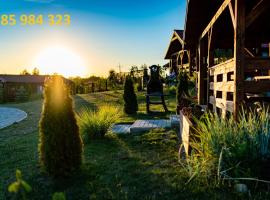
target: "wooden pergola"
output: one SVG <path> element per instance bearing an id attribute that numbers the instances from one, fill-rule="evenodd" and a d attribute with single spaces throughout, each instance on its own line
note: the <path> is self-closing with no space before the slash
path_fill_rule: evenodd
<path id="1" fill-rule="evenodd" d="M 177 75 L 180 68 L 191 69 L 189 66 L 189 51 L 183 49 L 184 47 L 183 32 L 185 31 L 181 30 L 174 30 L 166 53 L 165 58 L 167 60 L 169 60 L 169 67 L 171 71 L 171 72 L 175 72 Z"/>
<path id="2" fill-rule="evenodd" d="M 270 31 L 270 0 L 205 0 L 201 1 L 195 0 L 188 0 L 184 36 L 184 49 L 189 51 L 190 61 L 194 60 L 196 63 L 196 69 L 198 76 L 197 84 L 198 90 L 198 103 L 202 105 L 208 105 L 208 108 L 224 116 L 232 112 L 236 119 L 242 104 L 252 96 L 259 95 L 270 90 L 270 62 L 269 53 Z M 220 57 L 220 52 L 223 52 L 223 57 Z"/>

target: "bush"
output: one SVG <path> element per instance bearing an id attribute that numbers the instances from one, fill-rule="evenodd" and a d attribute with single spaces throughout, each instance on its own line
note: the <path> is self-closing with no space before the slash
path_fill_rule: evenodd
<path id="1" fill-rule="evenodd" d="M 44 94 L 44 100 L 41 119 L 40 120 L 39 129 L 40 127 L 39 152 L 40 162 L 43 168 L 52 176 L 67 176 L 76 170 L 80 168 L 82 161 L 82 141 L 79 132 L 79 127 L 78 127 L 73 108 L 73 102 L 68 90 L 61 77 L 57 76 L 53 76 L 46 82 Z"/>
<path id="2" fill-rule="evenodd" d="M 97 138 L 101 138 L 105 136 L 105 135 L 111 127 L 120 117 L 120 110 L 116 107 L 108 105 L 104 105 L 97 111 L 96 112 L 85 109 L 79 115 L 79 122 L 80 128 L 82 135 L 88 139 Z"/>
<path id="3" fill-rule="evenodd" d="M 175 95 L 176 93 L 176 89 L 178 89 L 174 86 L 170 86 L 169 88 L 169 92 L 171 95 Z"/>
<path id="4" fill-rule="evenodd" d="M 189 96 L 189 90 L 188 86 L 189 88 L 188 77 L 187 72 L 180 71 L 178 78 L 177 91 L 177 102 L 179 103 L 182 97 L 186 95 L 187 96 Z"/>
<path id="5" fill-rule="evenodd" d="M 270 160 L 270 122 L 268 110 L 264 109 L 261 113 L 257 114 L 258 113 L 251 112 L 245 115 L 241 115 L 238 123 L 233 118 L 227 119 L 221 119 L 215 114 L 206 114 L 202 121 L 197 121 L 197 126 L 196 130 L 197 134 L 195 141 L 191 143 L 192 151 L 191 155 L 187 160 L 189 172 L 191 177 L 198 177 L 197 180 L 206 181 L 213 181 L 213 177 L 218 178 L 215 180 L 224 179 L 236 179 L 246 177 L 270 178 L 268 171 Z"/>
<path id="6" fill-rule="evenodd" d="M 138 111 L 138 107 L 137 98 L 134 89 L 132 78 L 129 76 L 127 76 L 125 81 L 124 90 L 124 96 L 123 94 L 124 102 L 124 109 L 125 113 L 130 114 L 134 114 Z"/>

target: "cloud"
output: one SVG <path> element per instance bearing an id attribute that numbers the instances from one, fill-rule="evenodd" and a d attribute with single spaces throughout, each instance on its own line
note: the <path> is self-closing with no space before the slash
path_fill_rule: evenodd
<path id="1" fill-rule="evenodd" d="M 56 0 L 24 0 L 28 2 L 42 3 L 51 3 Z"/>

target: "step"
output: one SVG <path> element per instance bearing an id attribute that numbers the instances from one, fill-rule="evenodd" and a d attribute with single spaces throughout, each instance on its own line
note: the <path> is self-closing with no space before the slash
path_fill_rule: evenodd
<path id="1" fill-rule="evenodd" d="M 180 126 L 180 116 L 178 115 L 171 115 L 170 117 L 171 125 L 172 127 L 176 127 Z"/>

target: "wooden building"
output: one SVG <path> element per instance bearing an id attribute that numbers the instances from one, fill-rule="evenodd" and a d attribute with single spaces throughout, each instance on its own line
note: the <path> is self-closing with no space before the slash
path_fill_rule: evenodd
<path id="1" fill-rule="evenodd" d="M 169 63 L 167 64 L 172 74 L 173 73 L 178 74 L 179 69 L 182 68 L 188 68 L 189 66 L 188 58 L 189 56 L 189 52 L 183 49 L 184 48 L 184 44 L 183 35 L 184 31 L 182 30 L 174 30 L 173 33 L 172 37 L 169 44 L 165 57 L 165 60 L 169 60 Z"/>
<path id="2" fill-rule="evenodd" d="M 7 102 L 16 101 L 18 98 L 18 96 L 22 97 L 23 99 L 27 100 L 30 95 L 37 94 L 42 94 L 43 92 L 44 85 L 45 81 L 48 76 L 44 75 L 1 75 L 0 73 L 0 103 L 3 102 Z M 70 89 L 71 93 L 74 94 L 75 89 L 74 84 L 73 82 L 69 80 L 64 78 L 65 83 L 67 84 Z"/>
<path id="3" fill-rule="evenodd" d="M 263 99 L 265 101 L 269 100 L 270 82 L 270 62 L 269 53 L 270 31 L 270 0 L 229 0 L 188 0 L 184 34 L 183 37 L 184 43 L 183 48 L 189 52 L 191 62 L 195 60 L 196 69 L 198 77 L 198 103 L 202 105 L 207 105 L 212 110 L 224 116 L 230 113 L 237 117 L 242 104 Z"/>

